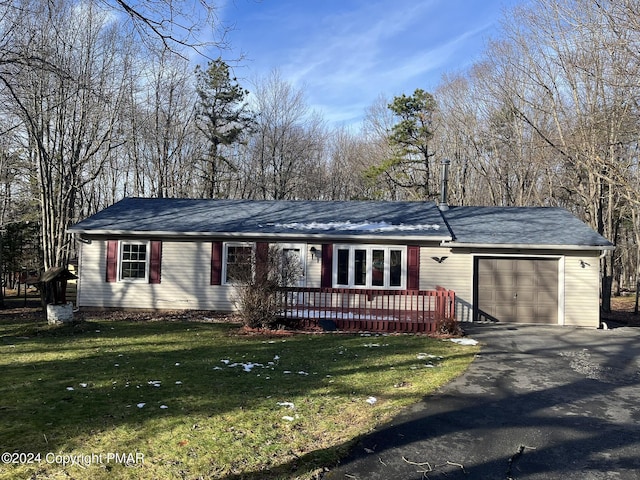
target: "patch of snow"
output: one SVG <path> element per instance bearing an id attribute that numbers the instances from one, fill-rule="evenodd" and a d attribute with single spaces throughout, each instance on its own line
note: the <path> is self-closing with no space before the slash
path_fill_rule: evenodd
<path id="1" fill-rule="evenodd" d="M 318 222 L 302 223 L 298 222 L 269 224 L 269 226 L 292 230 L 318 230 L 327 231 L 331 230 L 350 231 L 375 232 L 403 232 L 410 231 L 439 230 L 440 226 L 436 224 L 398 224 L 396 225 L 385 222 L 372 222 L 366 221 L 357 223 L 347 222 Z"/>
<path id="2" fill-rule="evenodd" d="M 450 341 L 457 344 L 462 345 L 469 346 L 473 346 L 478 344 L 478 341 L 473 339 L 467 338 L 451 338 Z"/>
<path id="3" fill-rule="evenodd" d="M 243 364 L 243 370 L 246 372 L 252 372 L 250 371 L 254 368 L 254 364 L 250 363 L 246 364 Z"/>

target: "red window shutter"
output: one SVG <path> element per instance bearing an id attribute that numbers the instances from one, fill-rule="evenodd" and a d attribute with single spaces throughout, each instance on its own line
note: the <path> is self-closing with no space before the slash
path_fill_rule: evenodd
<path id="1" fill-rule="evenodd" d="M 161 268 L 162 246 L 162 241 L 150 241 L 151 250 L 150 255 L 150 260 L 149 283 L 154 284 L 161 284 Z"/>
<path id="2" fill-rule="evenodd" d="M 222 242 L 212 242 L 211 269 L 211 285 L 222 285 L 222 264 L 223 246 Z"/>
<path id="3" fill-rule="evenodd" d="M 255 256 L 256 254 L 255 263 L 255 268 L 256 280 L 262 281 L 266 280 L 266 276 L 268 275 L 268 264 L 269 244 L 264 242 L 257 242 L 256 245 Z"/>
<path id="4" fill-rule="evenodd" d="M 118 240 L 107 240 L 106 259 L 106 282 L 117 282 L 117 268 L 118 246 Z"/>
<path id="5" fill-rule="evenodd" d="M 332 271 L 333 244 L 323 244 L 322 247 L 321 275 L 321 288 L 331 288 L 332 286 L 333 278 Z"/>
<path id="6" fill-rule="evenodd" d="M 419 278 L 420 256 L 420 246 L 407 246 L 407 289 L 419 289 Z"/>

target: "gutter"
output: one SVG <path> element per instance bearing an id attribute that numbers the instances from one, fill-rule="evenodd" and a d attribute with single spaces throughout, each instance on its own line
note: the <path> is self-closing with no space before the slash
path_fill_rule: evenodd
<path id="1" fill-rule="evenodd" d="M 561 250 L 586 251 L 601 250 L 604 256 L 609 251 L 616 249 L 614 245 L 603 246 L 601 245 L 564 245 L 552 244 L 548 245 L 540 244 L 510 244 L 476 243 L 465 243 L 453 241 L 443 241 L 439 246 L 451 248 L 467 248 L 490 249 L 497 249 L 501 248 L 508 249 L 521 249 L 544 250 Z"/>
<path id="2" fill-rule="evenodd" d="M 93 236 L 116 236 L 139 237 L 192 238 L 212 238 L 259 239 L 263 238 L 274 239 L 289 239 L 294 238 L 320 240 L 365 241 L 370 242 L 375 240 L 382 241 L 393 241 L 397 242 L 418 241 L 446 242 L 452 240 L 451 236 L 398 235 L 362 234 L 344 234 L 340 235 L 319 233 L 264 233 L 250 232 L 246 233 L 234 232 L 196 232 L 138 231 L 116 230 L 76 230 L 72 228 L 66 232 L 75 234 L 83 243 L 87 243 L 90 239 L 82 238 L 82 235 Z"/>

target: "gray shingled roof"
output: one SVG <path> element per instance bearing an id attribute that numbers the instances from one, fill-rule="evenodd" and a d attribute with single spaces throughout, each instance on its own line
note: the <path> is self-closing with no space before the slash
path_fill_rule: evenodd
<path id="1" fill-rule="evenodd" d="M 72 226 L 71 232 L 99 234 L 141 234 L 148 233 L 172 235 L 189 235 L 202 234 L 213 235 L 278 236 L 301 237 L 305 236 L 348 237 L 365 235 L 376 238 L 426 238 L 436 240 L 450 239 L 451 235 L 437 207 L 431 202 L 322 201 L 258 201 L 252 200 L 174 199 L 127 198 Z"/>
<path id="2" fill-rule="evenodd" d="M 69 232 L 106 235 L 191 235 L 265 237 L 289 237 L 342 238 L 363 237 L 380 239 L 397 239 L 443 241 L 453 246 L 518 246 L 586 248 L 611 248 L 612 244 L 564 209 L 537 207 L 451 207 L 448 211 L 440 212 L 436 205 L 430 202 L 322 201 L 288 201 L 161 199 L 127 198 L 72 226 Z"/>
<path id="3" fill-rule="evenodd" d="M 515 245 L 594 247 L 612 247 L 611 243 L 566 210 L 561 208 L 547 207 L 451 207 L 444 215 L 451 230 L 456 244 L 485 245 Z"/>

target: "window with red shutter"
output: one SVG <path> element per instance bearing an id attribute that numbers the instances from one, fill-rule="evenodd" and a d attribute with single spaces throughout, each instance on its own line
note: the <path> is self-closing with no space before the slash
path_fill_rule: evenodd
<path id="1" fill-rule="evenodd" d="M 106 282 L 113 282 L 121 281 L 125 282 L 146 282 L 156 284 L 162 283 L 161 282 L 162 241 L 127 241 L 107 240 L 107 247 L 106 272 Z"/>

